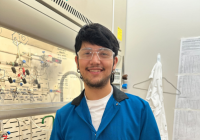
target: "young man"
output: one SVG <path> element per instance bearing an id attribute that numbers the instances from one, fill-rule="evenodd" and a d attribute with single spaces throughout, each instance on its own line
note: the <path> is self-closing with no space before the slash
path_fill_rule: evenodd
<path id="1" fill-rule="evenodd" d="M 90 24 L 81 28 L 76 38 L 75 49 L 77 54 L 75 58 L 77 68 L 80 73 L 84 83 L 85 88 L 80 95 L 71 102 L 60 109 L 57 112 L 50 140 L 160 140 L 160 136 L 158 128 L 149 104 L 139 97 L 129 94 L 124 93 L 111 84 L 114 80 L 113 75 L 116 65 L 118 61 L 117 56 L 119 48 L 119 44 L 115 36 L 105 27 L 99 24 Z"/>

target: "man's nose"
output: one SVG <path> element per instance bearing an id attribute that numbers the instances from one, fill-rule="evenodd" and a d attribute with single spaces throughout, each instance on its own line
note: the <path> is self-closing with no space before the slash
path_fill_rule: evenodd
<path id="1" fill-rule="evenodd" d="M 98 52 L 94 52 L 92 57 L 90 61 L 90 63 L 100 63 L 100 59 L 97 53 Z"/>

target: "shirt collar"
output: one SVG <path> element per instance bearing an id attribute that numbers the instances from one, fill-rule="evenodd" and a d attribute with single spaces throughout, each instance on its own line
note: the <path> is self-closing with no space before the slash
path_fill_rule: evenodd
<path id="1" fill-rule="evenodd" d="M 128 99 L 128 96 L 123 92 L 114 86 L 112 84 L 113 90 L 113 96 L 116 101 L 121 102 L 123 100 Z M 81 101 L 84 96 L 84 94 L 85 90 L 83 90 L 80 95 L 73 100 L 71 104 L 74 105 L 78 106 L 79 105 Z"/>
<path id="2" fill-rule="evenodd" d="M 87 102 L 90 101 L 88 102 L 93 102 L 105 100 L 107 97 L 109 100 L 110 97 L 113 93 L 113 88 L 112 86 L 111 92 L 109 94 L 102 98 L 97 100 L 88 100 L 85 94 L 85 91 L 84 94 L 85 98 Z"/>

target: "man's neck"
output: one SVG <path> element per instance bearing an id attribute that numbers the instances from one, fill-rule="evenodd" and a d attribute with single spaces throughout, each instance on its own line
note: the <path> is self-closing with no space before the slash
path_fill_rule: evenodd
<path id="1" fill-rule="evenodd" d="M 112 85 L 111 87 L 110 83 L 106 84 L 104 87 L 100 88 L 93 88 L 89 87 L 85 84 L 84 83 L 85 87 L 85 94 L 88 100 L 97 100 L 102 98 L 108 95 L 108 93 L 109 95 L 112 89 Z"/>

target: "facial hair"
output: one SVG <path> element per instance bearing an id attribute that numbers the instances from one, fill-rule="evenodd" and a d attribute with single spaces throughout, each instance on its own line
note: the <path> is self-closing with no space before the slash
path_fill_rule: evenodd
<path id="1" fill-rule="evenodd" d="M 111 76 L 111 73 L 110 75 L 96 82 L 95 83 L 90 81 L 90 80 L 85 77 L 82 76 L 83 81 L 87 84 L 86 85 L 92 88 L 97 88 L 101 89 L 102 88 L 108 83 Z"/>

